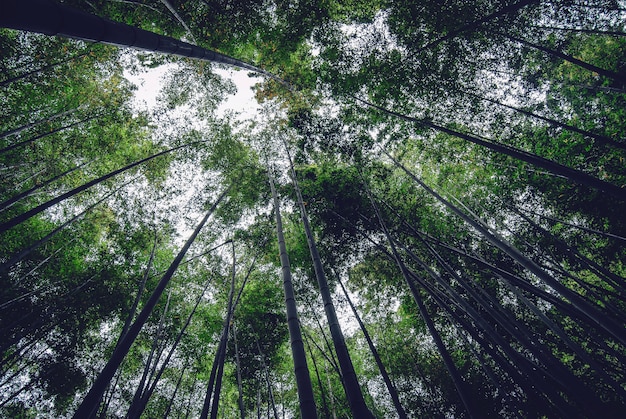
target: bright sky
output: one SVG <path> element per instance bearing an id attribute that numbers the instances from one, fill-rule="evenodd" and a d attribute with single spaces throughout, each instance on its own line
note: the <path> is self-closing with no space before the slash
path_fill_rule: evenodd
<path id="1" fill-rule="evenodd" d="M 260 80 L 257 78 L 248 77 L 248 71 L 235 69 L 228 69 L 214 68 L 213 71 L 225 78 L 230 79 L 234 82 L 237 87 L 237 92 L 234 96 L 230 96 L 226 102 L 219 107 L 218 114 L 230 109 L 241 113 L 241 119 L 247 119 L 253 117 L 257 112 L 259 107 L 254 97 L 251 87 Z M 165 65 L 149 70 L 140 75 L 131 75 L 128 71 L 124 76 L 139 87 L 135 94 L 135 100 L 139 108 L 153 108 L 156 104 L 156 98 L 161 88 L 161 82 L 163 77 L 170 67 L 169 65 Z"/>

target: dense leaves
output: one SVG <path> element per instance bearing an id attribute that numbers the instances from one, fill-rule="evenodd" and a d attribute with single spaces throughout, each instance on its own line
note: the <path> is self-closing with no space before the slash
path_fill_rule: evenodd
<path id="1" fill-rule="evenodd" d="M 78 410 L 96 379 L 135 323 L 133 343 L 93 401 L 96 417 L 196 417 L 203 411 L 222 417 L 298 417 L 302 412 L 301 378 L 308 380 L 319 417 L 354 417 L 356 393 L 376 417 L 620 417 L 626 407 L 626 218 L 626 114 L 626 48 L 623 4 L 613 1 L 274 1 L 69 1 L 64 3 L 127 24 L 193 42 L 268 70 L 281 79 L 260 79 L 254 90 L 261 109 L 249 122 L 221 108 L 235 86 L 210 64 L 15 31 L 0 29 L 0 353 L 0 417 L 68 417 Z M 145 108 L 133 102 L 134 86 L 125 77 L 166 67 L 156 105 Z M 283 285 L 287 253 L 296 305 L 298 334 L 288 333 Z M 177 264 L 172 262 L 207 211 L 210 217 Z M 277 211 L 281 211 L 286 248 L 276 246 Z M 314 269 L 306 236 L 319 251 L 320 265 Z M 348 296 L 368 333 L 368 343 L 349 308 Z M 358 379 L 352 387 L 345 378 L 346 358 Z M 305 371 L 294 371 L 294 343 Z M 278 195 L 272 200 L 267 174 L 273 177 Z M 315 279 L 321 265 L 328 282 Z M 163 297 L 151 302 L 155 288 Z"/>

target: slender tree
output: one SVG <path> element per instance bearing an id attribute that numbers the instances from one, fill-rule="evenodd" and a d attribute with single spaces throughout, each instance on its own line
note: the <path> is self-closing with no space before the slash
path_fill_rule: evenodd
<path id="1" fill-rule="evenodd" d="M 126 334 L 119 342 L 106 365 L 93 383 L 91 388 L 74 414 L 75 419 L 89 417 L 95 412 L 102 397 L 113 376 L 126 355 L 161 296 L 184 257 L 212 213 L 227 195 L 229 188 L 226 188 L 219 196 L 208 212 L 202 219 L 159 282 L 142 309 L 135 321 Z"/>
<path id="2" fill-rule="evenodd" d="M 298 314 L 291 276 L 291 269 L 284 238 L 278 197 L 270 171 L 268 171 L 269 182 L 273 199 L 280 258 L 281 264 L 288 326 L 298 394 L 300 412 L 302 419 L 317 419 L 317 412 L 306 357 L 302 335 L 298 318 Z"/>

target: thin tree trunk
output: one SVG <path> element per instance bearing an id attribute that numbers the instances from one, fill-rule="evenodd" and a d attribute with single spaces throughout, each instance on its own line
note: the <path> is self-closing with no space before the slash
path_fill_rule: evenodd
<path id="1" fill-rule="evenodd" d="M 309 357 L 311 358 L 316 376 L 322 399 L 323 410 L 324 412 L 324 417 L 328 419 L 330 416 L 330 410 L 329 410 L 325 392 L 317 365 L 316 361 L 306 335 L 304 334 L 306 347 L 309 353 Z"/>
<path id="2" fill-rule="evenodd" d="M 496 100 L 485 97 L 466 91 L 464 93 L 472 97 L 495 104 L 495 105 L 506 108 L 530 117 L 546 122 L 551 125 L 597 140 L 599 143 L 623 149 L 626 149 L 626 143 L 615 140 L 607 136 L 593 133 L 559 121 L 546 117 L 542 116 L 526 110 L 502 103 Z"/>
<path id="3" fill-rule="evenodd" d="M 34 142 L 39 139 L 44 138 L 51 135 L 79 125 L 81 125 L 92 120 L 99 118 L 101 115 L 97 114 L 76 122 L 54 129 L 51 131 L 36 135 L 26 140 L 21 141 L 10 145 L 0 149 L 0 154 L 3 154 L 14 149 Z"/>
<path id="4" fill-rule="evenodd" d="M 29 196 L 38 190 L 43 188 L 57 180 L 67 175 L 72 173 L 89 163 L 82 163 L 55 176 L 34 186 L 27 190 L 17 194 L 6 200 L 0 204 L 0 211 L 4 210 L 10 207 L 17 202 L 22 199 Z"/>
<path id="5" fill-rule="evenodd" d="M 241 419 L 245 419 L 245 410 L 243 398 L 243 389 L 242 384 L 241 369 L 239 351 L 237 339 L 236 334 L 236 326 L 234 322 L 233 323 L 232 330 L 233 334 L 233 338 L 235 353 L 236 369 L 237 383 L 239 395 L 238 396 L 238 402 L 240 413 Z"/>
<path id="6" fill-rule="evenodd" d="M 317 313 L 309 301 L 305 301 L 309 310 L 317 325 L 320 333 L 324 342 L 325 350 L 318 345 L 316 341 L 309 337 L 311 341 L 313 341 L 315 345 L 323 356 L 324 356 L 331 365 L 335 371 L 338 376 L 341 377 L 341 370 L 339 366 L 332 346 L 329 341 L 324 328 L 321 323 L 319 317 Z M 306 332 L 304 332 L 305 339 L 307 337 Z M 328 353 L 327 355 L 326 350 Z"/>
<path id="7" fill-rule="evenodd" d="M 622 201 L 626 201 L 626 190 L 608 182 L 603 181 L 584 172 L 565 166 L 553 161 L 539 156 L 504 144 L 491 141 L 457 131 L 438 125 L 427 119 L 419 119 L 407 116 L 384 108 L 359 98 L 353 96 L 354 99 L 368 106 L 385 113 L 399 118 L 470 142 L 492 150 L 500 154 L 506 155 L 544 169 L 553 174 L 564 177 L 575 183 L 581 184 L 602 191 L 615 197 Z"/>
<path id="8" fill-rule="evenodd" d="M 587 232 L 604 237 L 621 241 L 626 243 L 626 237 L 621 236 L 610 233 L 605 232 L 575 224 L 569 222 L 532 211 L 526 209 L 526 211 L 531 213 L 542 218 L 550 221 L 553 223 L 559 223 L 565 225 Z"/>
<path id="9" fill-rule="evenodd" d="M 180 387 L 183 378 L 186 371 L 187 366 L 185 364 L 185 366 L 182 370 L 177 381 L 174 391 L 171 396 L 167 407 L 165 412 L 163 416 L 163 419 L 167 419 L 168 418 L 172 408 L 176 396 Z"/>
<path id="10" fill-rule="evenodd" d="M 411 279 L 406 267 L 404 263 L 401 259 L 380 212 L 372 197 L 368 187 L 363 182 L 363 185 L 373 207 L 380 225 L 391 248 L 394 259 L 410 289 L 422 317 L 435 343 L 453 382 L 459 396 L 469 417 L 478 417 L 467 393 L 466 386 L 439 334 L 425 306 L 417 288 Z"/>
<path id="11" fill-rule="evenodd" d="M 341 279 L 337 273 L 335 273 L 335 277 L 340 286 L 365 338 L 369 348 L 373 356 L 390 395 L 399 418 L 406 419 L 407 415 L 400 402 L 396 388 L 392 383 L 384 365 L 367 329 L 349 295 Z"/>
<path id="12" fill-rule="evenodd" d="M 138 307 L 144 292 L 146 283 L 152 268 L 153 263 L 158 241 L 158 236 L 155 228 L 154 235 L 154 242 L 150 254 L 149 259 L 138 287 L 137 293 L 125 321 L 119 336 L 117 345 L 126 334 L 135 316 Z"/>
<path id="13" fill-rule="evenodd" d="M 82 217 L 90 211 L 129 184 L 135 181 L 137 176 L 109 193 L 102 198 L 56 228 L 49 233 L 47 235 L 31 244 L 13 256 L 6 262 L 0 265 L 0 274 L 8 271 L 14 265 L 21 261 L 33 251 L 49 241 L 58 233 Z"/>
<path id="14" fill-rule="evenodd" d="M 4 223 L 0 224 L 0 233 L 4 232 L 49 208 L 94 186 L 133 168 L 163 155 L 167 154 L 192 145 L 204 142 L 203 141 L 185 144 L 165 150 L 130 164 L 86 183 L 48 201 L 19 215 Z"/>
<path id="15" fill-rule="evenodd" d="M 28 77 L 32 75 L 46 71 L 53 68 L 67 63 L 86 56 L 91 52 L 89 47 L 87 51 L 83 52 L 67 58 L 59 62 L 47 65 L 41 68 L 24 73 L 18 76 L 12 77 L 4 80 L 0 82 L 0 88 L 10 84 Z"/>
<path id="16" fill-rule="evenodd" d="M 250 328 L 255 339 L 255 343 L 258 351 L 265 378 L 268 389 L 268 405 L 270 402 L 274 414 L 274 418 L 278 419 L 278 413 L 276 407 L 270 379 L 269 369 L 265 360 L 265 356 L 261 349 L 257 334 L 251 324 L 247 324 Z"/>
<path id="17" fill-rule="evenodd" d="M 400 168 L 410 177 L 430 194 L 468 224 L 480 232 L 483 237 L 493 245 L 501 250 L 516 261 L 520 265 L 542 280 L 574 305 L 578 310 L 592 321 L 598 328 L 602 329 L 621 343 L 626 345 L 626 334 L 623 328 L 604 316 L 599 312 L 597 307 L 592 306 L 588 301 L 561 284 L 549 275 L 535 263 L 503 239 L 493 234 L 480 224 L 476 222 L 455 206 L 446 200 L 416 177 L 414 174 L 385 151 L 382 151 Z"/>
<path id="18" fill-rule="evenodd" d="M 37 120 L 31 123 L 29 123 L 17 128 L 5 131 L 2 133 L 0 133 L 0 139 L 6 138 L 6 137 L 17 134 L 36 126 L 48 122 L 50 122 L 56 119 L 70 114 L 76 111 L 76 109 L 72 109 L 65 111 L 59 112 L 48 117 Z"/>
<path id="19" fill-rule="evenodd" d="M 300 209 L 301 217 L 305 232 L 315 273 L 317 280 L 333 342 L 341 370 L 346 394 L 352 413 L 355 418 L 365 418 L 373 416 L 366 405 L 345 341 L 336 313 L 329 286 L 323 268 L 318 250 L 313 235 L 291 157 L 286 141 L 283 137 L 283 141 L 289 162 L 293 184 L 297 198 L 297 203 Z"/>
<path id="20" fill-rule="evenodd" d="M 196 238 L 212 213 L 225 197 L 230 188 L 226 188 L 218 198 L 193 232 L 157 285 L 155 289 L 141 311 L 138 315 L 136 320 L 114 350 L 109 360 L 93 384 L 91 388 L 74 414 L 74 419 L 81 419 L 91 416 L 97 407 L 100 400 L 105 390 L 119 366 L 127 354 L 132 344 L 135 340 L 151 313 L 188 250 L 194 242 Z"/>
<path id="21" fill-rule="evenodd" d="M 226 346 L 228 341 L 229 331 L 231 328 L 232 319 L 234 314 L 234 308 L 233 303 L 235 296 L 236 268 L 236 254 L 234 241 L 232 241 L 232 275 L 227 309 L 227 313 L 224 324 L 224 337 L 222 349 L 220 356 L 220 361 L 218 367 L 218 372 L 216 378 L 215 388 L 211 410 L 211 419 L 217 419 L 222 382 L 223 372 L 226 355 Z"/>
<path id="22" fill-rule="evenodd" d="M 418 54 L 426 50 L 434 47 L 445 41 L 455 38 L 465 32 L 473 32 L 485 23 L 506 15 L 514 13 L 526 6 L 540 2 L 537 0 L 522 0 L 507 6 L 506 6 L 501 9 L 475 21 L 467 23 L 455 30 L 450 31 L 445 35 L 435 40 L 430 42 L 416 51 L 412 52 L 412 54 Z"/>
<path id="23" fill-rule="evenodd" d="M 537 25 L 528 25 L 529 28 L 543 30 L 560 31 L 567 32 L 582 33 L 603 35 L 612 36 L 617 36 L 622 37 L 626 36 L 626 32 L 620 31 L 613 31 L 597 29 L 573 28 L 567 28 L 551 26 Z"/>
<path id="24" fill-rule="evenodd" d="M 160 346 L 161 336 L 164 327 L 165 319 L 168 310 L 171 297 L 171 291 L 170 289 L 163 312 L 160 318 L 156 332 L 154 336 L 150 351 L 144 367 L 141 379 L 136 389 L 128 411 L 126 417 L 129 418 L 133 418 L 138 417 L 141 413 L 138 409 L 141 399 L 147 387 L 147 383 L 149 383 L 149 378 L 148 376 L 153 363 L 153 359 L 158 347 Z M 155 366 L 157 364 L 160 358 L 160 353 L 154 361 Z"/>
<path id="25" fill-rule="evenodd" d="M 133 413 L 133 418 L 139 418 L 143 413 L 151 396 L 154 392 L 160 379 L 173 355 L 178 345 L 182 339 L 195 313 L 211 282 L 211 279 L 206 281 L 205 286 L 199 295 L 193 308 L 189 315 L 188 315 L 185 323 L 177 335 L 164 361 L 153 379 L 149 380 L 150 384 L 146 388 L 146 389 L 141 396 L 141 399 Z"/>
<path id="26" fill-rule="evenodd" d="M 613 80 L 619 83 L 623 86 L 626 84 L 626 77 L 625 75 L 608 70 L 602 68 L 583 61 L 572 56 L 541 45 L 530 42 L 503 32 L 489 30 L 487 32 L 496 34 L 512 41 L 528 47 L 558 58 L 594 73 L 598 74 Z"/>
<path id="27" fill-rule="evenodd" d="M 283 234 L 282 222 L 280 214 L 280 206 L 272 175 L 268 172 L 269 181 L 273 199 L 281 264 L 287 317 L 287 321 L 290 339 L 299 402 L 300 414 L 303 419 L 317 419 L 317 411 L 313 394 L 312 386 L 309 374 L 299 321 L 293 286 L 291 276 L 290 264 Z"/>

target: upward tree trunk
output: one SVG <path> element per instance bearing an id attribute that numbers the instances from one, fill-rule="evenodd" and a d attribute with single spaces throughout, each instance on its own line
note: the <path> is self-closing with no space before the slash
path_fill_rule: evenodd
<path id="1" fill-rule="evenodd" d="M 613 80 L 619 83 L 623 86 L 626 84 L 626 77 L 625 75 L 604 69 L 581 60 L 572 56 L 550 48 L 537 44 L 531 42 L 499 31 L 487 31 L 501 36 L 512 41 L 528 47 L 532 48 L 561 59 L 575 65 Z"/>
<path id="2" fill-rule="evenodd" d="M 292 179 L 297 198 L 297 202 L 300 209 L 303 224 L 315 273 L 323 302 L 326 315 L 331 334 L 334 347 L 337 355 L 348 400 L 352 413 L 355 418 L 361 418 L 374 417 L 366 405 L 345 341 L 341 328 L 339 324 L 327 279 L 323 269 L 320 256 L 313 236 L 308 217 L 296 176 L 287 143 L 283 141 L 289 161 Z"/>
<path id="3" fill-rule="evenodd" d="M 231 327 L 231 323 L 234 312 L 233 304 L 235 292 L 236 270 L 236 258 L 234 241 L 231 241 L 233 258 L 232 267 L 232 276 L 229 294 L 226 319 L 225 320 L 224 328 L 223 343 L 220 355 L 221 358 L 218 365 L 218 372 L 216 378 L 214 396 L 211 408 L 211 419 L 217 419 L 221 389 L 224 365 L 226 356 L 226 347 L 228 340 L 229 331 Z"/>
<path id="4" fill-rule="evenodd" d="M 304 348 L 295 299 L 295 295 L 292 282 L 290 264 L 285 243 L 282 226 L 282 220 L 280 214 L 280 206 L 272 175 L 268 172 L 269 181 L 273 200 L 276 219 L 277 233 L 285 296 L 285 300 L 287 315 L 287 321 L 290 339 L 299 403 L 301 417 L 304 419 L 317 419 L 317 411 Z"/>
<path id="5" fill-rule="evenodd" d="M 430 42 L 416 51 L 412 52 L 412 54 L 417 54 L 426 50 L 434 47 L 445 41 L 455 38 L 465 32 L 470 32 L 480 27 L 485 23 L 496 19 L 503 16 L 517 12 L 520 9 L 534 3 L 539 3 L 539 0 L 521 0 L 520 2 L 514 3 L 475 21 L 467 23 L 455 30 L 451 31 L 445 35 L 435 40 Z"/>
<path id="6" fill-rule="evenodd" d="M 152 381 L 142 395 L 137 407 L 134 412 L 134 417 L 140 418 L 159 381 L 165 370 L 177 347 L 185 333 L 199 305 L 211 282 L 211 279 L 206 281 L 205 286 L 199 295 L 194 306 L 185 323 L 179 332 L 168 353 L 157 373 Z"/>
<path id="7" fill-rule="evenodd" d="M 173 38 L 157 34 L 77 10 L 50 0 L 3 0 L 0 4 L 0 27 L 15 29 L 101 42 L 121 47 L 128 47 L 214 62 L 238 67 L 274 77 L 261 69 L 231 57 L 177 40 Z"/>
<path id="8" fill-rule="evenodd" d="M 0 211 L 10 207 L 17 202 L 22 199 L 32 194 L 39 189 L 43 188 L 57 180 L 78 170 L 90 162 L 86 162 L 76 166 L 40 183 L 36 184 L 32 187 L 11 197 L 0 204 Z"/>
<path id="9" fill-rule="evenodd" d="M 53 120 L 70 114 L 76 111 L 76 109 L 70 109 L 72 110 L 62 111 L 49 116 L 24 125 L 18 128 L 8 130 L 0 134 L 0 139 L 19 133 L 26 130 L 43 123 L 49 122 Z"/>
<path id="10" fill-rule="evenodd" d="M 188 250 L 191 246 L 212 213 L 226 196 L 230 188 L 226 188 L 218 198 L 204 217 L 191 235 L 159 282 L 134 323 L 129 329 L 126 335 L 122 338 L 113 352 L 109 360 L 93 384 L 91 388 L 74 414 L 73 419 L 81 419 L 89 417 L 95 412 L 104 392 L 129 350 L 158 301 Z"/>
<path id="11" fill-rule="evenodd" d="M 157 330 L 155 334 L 149 354 L 146 360 L 143 372 L 139 383 L 136 389 L 130 406 L 126 416 L 128 419 L 138 417 L 140 413 L 138 410 L 141 400 L 149 383 L 149 374 L 153 364 L 153 358 L 154 360 L 154 365 L 158 364 L 162 352 L 159 350 L 155 360 L 155 353 L 157 353 L 157 349 L 161 344 L 161 336 L 164 326 L 166 316 L 171 298 L 171 289 L 168 294 L 166 304 L 158 324 Z"/>
<path id="12" fill-rule="evenodd" d="M 67 58 L 61 61 L 56 63 L 50 64 L 41 68 L 27 72 L 17 76 L 4 80 L 0 82 L 0 87 L 3 87 L 14 82 L 21 80 L 30 76 L 64 64 L 66 63 L 85 56 L 89 54 L 91 46 L 89 46 L 87 51 L 78 54 Z"/>
<path id="13" fill-rule="evenodd" d="M 396 389 L 391 380 L 376 348 L 364 323 L 363 322 L 342 281 L 338 274 L 334 274 L 347 300 L 363 334 L 366 339 L 367 343 L 372 354 L 391 397 L 399 417 L 402 419 L 406 419 L 407 415 L 400 402 Z"/>
<path id="14" fill-rule="evenodd" d="M 4 223 L 0 224 L 0 233 L 5 231 L 25 221 L 51 207 L 90 188 L 95 185 L 103 182 L 117 175 L 158 157 L 194 144 L 202 143 L 202 141 L 182 145 L 165 150 L 145 158 L 90 181 L 48 201 L 11 219 Z"/>
<path id="15" fill-rule="evenodd" d="M 478 99 L 492 103 L 498 106 L 503 107 L 533 118 L 546 122 L 550 125 L 565 129 L 565 130 L 583 135 L 594 139 L 603 144 L 623 149 L 626 149 L 626 143 L 615 140 L 607 136 L 598 134 L 567 124 L 561 122 L 526 110 L 503 103 L 493 99 L 478 95 L 468 91 L 463 91 L 467 95 Z"/>
<path id="16" fill-rule="evenodd" d="M 582 171 L 565 166 L 553 161 L 531 153 L 504 144 L 491 141 L 441 126 L 427 119 L 419 119 L 398 113 L 353 96 L 354 99 L 368 106 L 385 113 L 417 124 L 470 142 L 485 147 L 498 153 L 512 157 L 516 159 L 544 169 L 549 172 L 558 176 L 562 176 L 575 183 L 581 184 L 602 191 L 615 197 L 621 201 L 626 202 L 626 189 L 617 186 L 611 183 L 601 180 Z"/>
<path id="17" fill-rule="evenodd" d="M 236 327 L 233 321 L 232 330 L 235 354 L 236 366 L 236 371 L 238 391 L 238 403 L 240 414 L 241 419 L 245 419 L 245 410 L 243 398 L 243 390 L 242 381 L 240 360 L 238 344 L 236 334 Z"/>
<path id="18" fill-rule="evenodd" d="M 470 399 L 467 393 L 466 386 L 449 352 L 445 346 L 428 312 L 421 296 L 404 263 L 400 257 L 380 212 L 367 186 L 364 182 L 363 185 L 373 207 L 380 225 L 391 248 L 393 257 L 418 306 L 421 315 L 431 335 L 448 371 L 463 405 L 470 418 L 477 417 Z"/>
<path id="19" fill-rule="evenodd" d="M 37 140 L 62 131 L 85 123 L 91 120 L 96 119 L 102 115 L 97 114 L 85 118 L 81 120 L 55 129 L 51 131 L 40 134 L 30 138 L 10 145 L 0 149 L 0 154 L 3 154 L 18 147 L 31 143 Z"/>
<path id="20" fill-rule="evenodd" d="M 461 218 L 469 225 L 478 230 L 483 237 L 493 245 L 501 250 L 523 267 L 532 273 L 543 281 L 566 299 L 599 329 L 603 330 L 622 344 L 626 345 L 626 333 L 622 327 L 601 314 L 598 309 L 580 296 L 560 283 L 542 269 L 534 262 L 502 238 L 495 235 L 482 225 L 474 220 L 455 206 L 446 200 L 425 184 L 404 166 L 386 152 L 383 152 L 400 168 L 431 195 L 444 205 L 455 214 Z"/>

